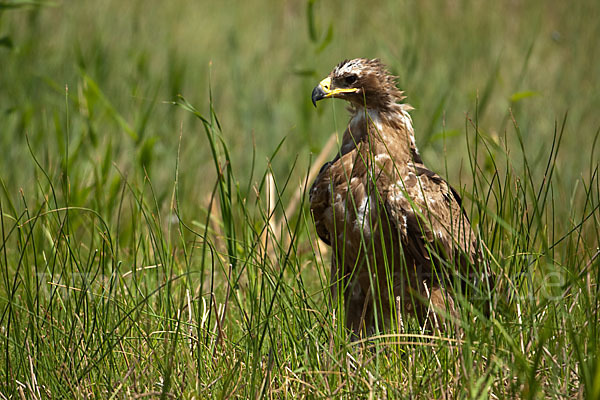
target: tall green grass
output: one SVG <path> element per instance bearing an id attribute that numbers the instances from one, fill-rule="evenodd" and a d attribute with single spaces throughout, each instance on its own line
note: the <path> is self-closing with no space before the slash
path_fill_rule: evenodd
<path id="1" fill-rule="evenodd" d="M 541 10 L 537 2 L 493 5 L 428 1 L 419 4 L 383 2 L 365 11 L 359 4 L 311 2 L 299 5 L 278 3 L 230 6 L 130 2 L 123 6 L 111 1 L 99 4 L 0 2 L 1 53 L 0 138 L 0 392 L 4 398 L 260 397 L 599 398 L 598 305 L 600 185 L 598 175 L 598 85 L 590 76 L 597 53 L 597 5 L 584 2 L 569 7 L 555 2 Z M 472 221 L 487 246 L 486 257 L 496 277 L 495 289 L 485 293 L 493 306 L 488 317 L 473 298 L 460 301 L 461 331 L 453 332 L 399 333 L 351 343 L 340 313 L 329 305 L 329 250 L 317 241 L 303 193 L 329 136 L 345 127 L 345 116 L 339 104 L 312 110 L 309 89 L 341 59 L 354 56 L 381 56 L 398 75 L 413 105 L 417 138 L 427 163 L 462 191 Z"/>

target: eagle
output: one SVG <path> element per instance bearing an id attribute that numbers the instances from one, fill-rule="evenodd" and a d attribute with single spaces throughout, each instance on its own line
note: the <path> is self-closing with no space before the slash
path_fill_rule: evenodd
<path id="1" fill-rule="evenodd" d="M 459 195 L 445 180 L 425 166 L 416 146 L 412 121 L 410 114 L 411 106 L 403 102 L 405 95 L 397 87 L 396 78 L 379 59 L 359 58 L 340 62 L 312 91 L 312 104 L 323 99 L 338 98 L 348 102 L 351 117 L 342 139 L 339 153 L 322 167 L 309 192 L 310 206 L 318 237 L 332 248 L 331 274 L 330 279 L 332 299 L 345 307 L 345 325 L 356 336 L 364 333 L 368 335 L 391 328 L 394 323 L 400 329 L 403 315 L 415 315 L 423 328 L 430 320 L 433 328 L 456 314 L 454 294 L 457 280 L 465 283 L 480 258 L 478 240 L 462 207 Z"/>

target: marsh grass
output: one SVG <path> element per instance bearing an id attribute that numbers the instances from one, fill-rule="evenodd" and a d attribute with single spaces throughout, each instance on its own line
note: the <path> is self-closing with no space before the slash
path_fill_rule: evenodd
<path id="1" fill-rule="evenodd" d="M 79 21 L 88 21 L 92 8 L 62 5 L 40 10 L 38 2 L 3 2 L 30 10 L 14 19 L 32 23 L 23 29 L 2 13 L 1 27 L 15 33 L 2 49 L 11 62 L 2 65 L 2 82 L 12 96 L 1 96 L 3 137 L 0 184 L 0 393 L 3 398 L 132 398 L 148 396 L 167 398 L 339 398 L 600 398 L 598 310 L 600 183 L 598 175 L 598 122 L 589 111 L 598 105 L 597 95 L 582 99 L 574 95 L 588 69 L 588 53 L 580 50 L 562 73 L 560 52 L 543 57 L 548 48 L 539 37 L 551 26 L 542 17 L 535 26 L 519 25 L 514 29 L 529 39 L 506 48 L 502 60 L 468 40 L 478 32 L 499 47 L 499 42 L 476 22 L 484 13 L 477 5 L 465 11 L 464 30 L 435 22 L 441 15 L 455 21 L 455 10 L 430 2 L 397 9 L 418 16 L 421 22 L 395 28 L 407 40 L 401 47 L 381 47 L 419 108 L 415 113 L 417 136 L 427 162 L 459 189 L 472 222 L 486 247 L 485 258 L 496 279 L 476 297 L 458 297 L 460 318 L 454 331 L 423 331 L 412 318 L 406 331 L 393 331 L 352 342 L 343 322 L 343 309 L 332 307 L 329 297 L 329 250 L 317 240 L 306 202 L 306 190 L 321 165 L 335 151 L 336 141 L 330 132 L 343 130 L 346 120 L 336 104 L 325 108 L 321 122 L 313 116 L 306 89 L 333 64 L 318 55 L 346 51 L 349 22 L 362 15 L 360 6 L 343 7 L 337 20 L 322 3 L 310 1 L 302 12 L 271 4 L 273 18 L 282 15 L 292 27 L 308 25 L 308 40 L 275 24 L 272 46 L 286 40 L 274 59 L 282 70 L 250 68 L 267 50 L 261 45 L 249 53 L 246 40 L 266 37 L 260 28 L 246 39 L 233 25 L 260 11 L 245 9 L 217 16 L 203 27 L 205 35 L 196 39 L 233 70 L 212 69 L 209 79 L 205 62 L 182 56 L 191 35 L 180 32 L 175 45 L 166 40 L 167 78 L 163 78 L 145 37 L 116 19 L 115 28 L 89 35 L 83 23 L 61 26 L 67 44 L 54 44 L 58 63 L 49 58 L 47 69 L 31 70 L 49 51 L 36 43 L 62 10 Z M 441 50 L 449 31 L 470 45 L 446 53 L 447 71 L 431 68 L 426 80 L 422 71 L 427 56 L 422 49 Z M 553 115 L 540 113 L 548 88 L 562 90 L 575 109 Z M 594 26 L 583 23 L 576 49 L 596 46 Z M 185 10 L 166 9 L 175 33 L 184 28 Z M 480 94 L 463 78 L 461 58 L 474 60 L 479 67 L 467 70 Z M 584 22 L 593 18 L 595 7 L 583 4 L 572 9 Z M 317 59 L 313 64 L 287 63 L 293 52 Z M 178 96 L 188 83 L 207 89 L 189 97 Z M 131 48 L 109 38 L 134 32 Z M 527 72 L 546 60 L 556 61 L 538 76 Z M 276 90 L 281 87 L 280 99 L 295 99 L 266 107 Z M 124 15 L 144 13 L 141 5 L 123 6 Z M 100 27 L 113 17 L 106 10 L 97 13 Z M 373 18 L 384 26 L 389 17 L 373 9 Z M 536 15 L 537 7 L 522 5 L 523 15 Z M 367 39 L 353 43 L 365 52 L 372 43 Z M 186 65 L 204 65 L 198 78 Z M 91 43 L 74 39 L 76 26 Z M 247 78 L 255 70 L 263 87 Z M 319 138 L 311 137 L 311 130 L 330 133 Z M 549 11 L 547 19 L 553 21 L 559 10 Z M 118 95 L 125 85 L 129 97 Z M 490 18 L 490 27 L 503 26 Z M 457 117 L 457 110 L 473 110 Z M 510 84 L 502 85 L 501 73 Z"/>
<path id="2" fill-rule="evenodd" d="M 317 243 L 310 216 L 302 203 L 291 213 L 283 198 L 305 198 L 306 179 L 295 186 L 288 177 L 275 179 L 272 170 L 261 171 L 254 188 L 242 190 L 235 175 L 236 169 L 213 108 L 207 118 L 183 98 L 176 103 L 202 120 L 217 176 L 200 217 L 189 218 L 181 212 L 176 165 L 168 208 L 161 207 L 148 177 L 136 185 L 123 178 L 115 199 L 106 199 L 116 217 L 111 223 L 95 209 L 70 205 L 74 194 L 85 189 L 81 182 L 67 179 L 69 146 L 65 144 L 65 175 L 53 180 L 32 151 L 30 157 L 41 173 L 35 189 L 14 199 L 5 191 L 1 206 L 2 260 L 3 394 L 31 397 L 130 397 L 140 394 L 166 397 L 195 396 L 283 397 L 308 396 L 441 397 L 592 396 L 597 389 L 597 291 L 598 257 L 597 239 L 599 198 L 597 166 L 581 182 L 582 190 L 573 194 L 569 221 L 555 221 L 555 166 L 565 123 L 557 123 L 552 148 L 539 162 L 545 166 L 544 180 L 536 182 L 531 173 L 532 163 L 524 151 L 516 157 L 522 167 L 515 167 L 507 149 L 480 134 L 476 120 L 466 120 L 473 185 L 470 214 L 487 246 L 487 257 L 497 282 L 483 293 L 493 306 L 489 317 L 483 310 L 483 302 L 468 298 L 460 298 L 460 331 L 446 333 L 415 331 L 383 334 L 352 343 L 342 323 L 343 311 L 332 309 L 328 302 L 327 250 Z M 516 120 L 513 131 L 505 134 L 520 135 Z"/>

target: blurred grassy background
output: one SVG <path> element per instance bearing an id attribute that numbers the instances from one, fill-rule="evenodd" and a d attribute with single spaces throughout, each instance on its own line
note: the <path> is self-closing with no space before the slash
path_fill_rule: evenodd
<path id="1" fill-rule="evenodd" d="M 344 1 L 60 1 L 0 0 L 0 336 L 6 350 L 0 352 L 0 394 L 36 397 L 131 397 L 135 394 L 178 397 L 289 395 L 335 397 L 336 393 L 399 397 L 519 397 L 600 395 L 593 378 L 600 373 L 598 318 L 598 145 L 600 97 L 600 4 L 596 1 L 510 1 L 490 2 L 447 0 L 354 2 Z M 316 111 L 309 100 L 312 88 L 343 58 L 380 57 L 397 76 L 411 103 L 417 143 L 427 165 L 467 191 L 466 202 L 475 204 L 472 219 L 490 248 L 489 258 L 502 283 L 490 293 L 497 308 L 489 320 L 467 301 L 461 309 L 464 326 L 460 343 L 452 337 L 401 337 L 403 344 L 376 343 L 359 356 L 326 302 L 328 260 L 316 243 L 309 215 L 285 207 L 332 133 L 343 131 L 348 117 L 340 101 L 321 102 Z M 219 143 L 219 128 L 176 105 L 180 94 L 207 118 L 219 117 L 224 143 L 213 157 L 210 144 Z M 266 203 L 269 165 L 284 201 L 276 207 Z M 556 138 L 564 134 L 555 160 Z M 268 216 L 275 208 L 278 226 Z"/>
<path id="2" fill-rule="evenodd" d="M 346 118 L 341 104 L 328 103 L 315 112 L 310 104 L 310 89 L 342 58 L 380 57 L 398 76 L 412 106 L 418 142 L 428 164 L 440 172 L 443 168 L 441 131 L 446 131 L 450 181 L 457 180 L 456 168 L 464 158 L 465 115 L 473 116 L 479 100 L 479 123 L 486 134 L 500 136 L 510 126 L 508 115 L 510 108 L 520 124 L 529 152 L 547 151 L 556 122 L 569 112 L 564 146 L 559 159 L 560 174 L 567 182 L 577 178 L 590 162 L 580 154 L 581 144 L 591 142 L 598 128 L 600 43 L 599 5 L 591 0 L 569 4 L 563 2 L 377 1 L 367 6 L 357 2 L 264 1 L 260 2 L 110 1 L 97 2 L 83 1 L 4 11 L 0 20 L 0 35 L 10 39 L 0 49 L 0 111 L 2 115 L 2 176 L 8 188 L 31 187 L 33 166 L 24 141 L 28 134 L 35 154 L 44 154 L 46 165 L 57 166 L 59 153 L 55 130 L 66 130 L 65 84 L 72 99 L 71 142 L 78 144 L 83 163 L 99 163 L 109 145 L 112 159 L 124 173 L 131 173 L 143 164 L 159 189 L 172 178 L 179 135 L 183 135 L 181 183 L 186 190 L 203 190 L 207 145 L 192 117 L 168 105 L 180 93 L 201 110 L 207 110 L 209 81 L 216 109 L 235 160 L 249 167 L 251 148 L 255 146 L 260 167 L 282 139 L 286 139 L 275 165 L 277 174 L 286 174 L 297 155 L 301 166 L 308 164 L 308 152 L 318 152 L 332 131 L 344 129 Z M 309 25 L 308 10 L 314 14 L 314 23 Z M 338 110 L 332 119 L 331 106 Z M 128 135 L 123 123 L 132 129 Z"/>

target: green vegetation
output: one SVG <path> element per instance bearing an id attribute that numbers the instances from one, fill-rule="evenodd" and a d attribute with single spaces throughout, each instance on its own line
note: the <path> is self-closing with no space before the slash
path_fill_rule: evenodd
<path id="1" fill-rule="evenodd" d="M 600 7 L 597 1 L 377 1 L 368 7 L 359 2 L 309 2 L 59 1 L 0 0 L 0 398 L 130 398 L 149 396 L 168 398 L 315 398 L 600 398 L 599 304 L 600 244 L 599 113 Z M 396 74 L 412 105 L 417 141 L 426 163 L 463 191 L 468 214 L 489 248 L 488 259 L 499 284 L 487 294 L 494 307 L 488 318 L 468 299 L 461 300 L 461 329 L 444 333 L 408 331 L 351 344 L 338 314 L 327 305 L 329 254 L 316 240 L 303 189 L 308 173 L 333 132 L 345 129 L 344 105 L 332 101 L 312 109 L 310 90 L 339 60 L 358 57 L 380 57 Z M 322 156 L 332 156 L 333 145 Z"/>

